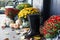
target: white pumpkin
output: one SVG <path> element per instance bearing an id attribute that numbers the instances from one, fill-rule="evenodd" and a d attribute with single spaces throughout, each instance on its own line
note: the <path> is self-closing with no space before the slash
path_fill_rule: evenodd
<path id="1" fill-rule="evenodd" d="M 14 23 L 10 23 L 10 25 L 8 25 L 12 28 L 14 28 Z"/>
<path id="2" fill-rule="evenodd" d="M 8 27 L 10 24 L 10 23 L 14 23 L 14 21 L 7 17 L 5 19 L 5 23 Z"/>
<path id="3" fill-rule="evenodd" d="M 10 26 L 11 28 L 15 28 L 15 29 L 19 28 L 19 25 L 14 23 L 11 23 Z"/>

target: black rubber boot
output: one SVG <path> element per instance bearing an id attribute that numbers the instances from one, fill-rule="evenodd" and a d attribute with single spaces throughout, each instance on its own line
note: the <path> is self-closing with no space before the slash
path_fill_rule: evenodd
<path id="1" fill-rule="evenodd" d="M 30 15 L 29 14 L 28 19 L 30 23 L 30 30 L 25 37 L 26 38 L 30 38 L 41 33 L 39 32 L 40 20 L 40 15 Z"/>

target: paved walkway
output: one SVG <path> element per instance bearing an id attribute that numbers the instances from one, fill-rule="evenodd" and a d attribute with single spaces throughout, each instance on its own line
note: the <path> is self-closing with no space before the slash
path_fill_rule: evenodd
<path id="1" fill-rule="evenodd" d="M 11 28 L 5 28 L 4 31 L 1 27 L 3 21 L 4 23 L 5 15 L 4 14 L 0 14 L 0 40 L 4 40 L 5 38 L 9 38 L 9 40 L 20 40 L 19 37 L 21 35 L 16 35 L 16 32 L 11 30 Z"/>

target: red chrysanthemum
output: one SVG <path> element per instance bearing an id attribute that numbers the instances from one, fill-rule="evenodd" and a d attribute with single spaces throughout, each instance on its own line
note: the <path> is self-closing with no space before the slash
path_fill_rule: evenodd
<path id="1" fill-rule="evenodd" d="M 9 17 L 9 18 L 13 18 L 18 14 L 19 10 L 12 8 L 6 8 L 5 11 L 5 15 Z"/>
<path id="2" fill-rule="evenodd" d="M 53 34 L 57 35 L 55 34 L 59 31 L 57 30 L 60 30 L 60 16 L 52 16 L 47 20 L 45 21 L 44 26 L 42 29 L 42 31 L 45 37 L 48 33 L 50 35 L 47 35 L 51 37 Z"/>

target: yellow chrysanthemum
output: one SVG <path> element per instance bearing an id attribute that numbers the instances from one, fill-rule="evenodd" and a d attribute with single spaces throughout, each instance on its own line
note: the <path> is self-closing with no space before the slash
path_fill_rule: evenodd
<path id="1" fill-rule="evenodd" d="M 18 14 L 18 17 L 21 18 L 22 17 L 23 18 L 27 18 L 27 15 L 33 14 L 37 14 L 39 12 L 38 9 L 34 8 L 30 7 L 32 8 L 25 8 L 21 10 Z"/>

